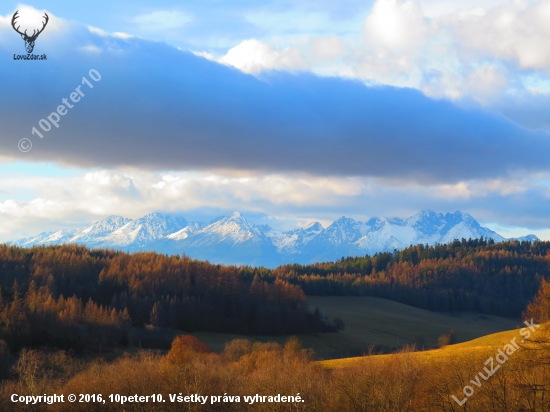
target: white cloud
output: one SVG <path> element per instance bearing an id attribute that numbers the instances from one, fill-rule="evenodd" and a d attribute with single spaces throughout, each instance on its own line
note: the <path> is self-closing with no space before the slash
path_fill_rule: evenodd
<path id="1" fill-rule="evenodd" d="M 509 83 L 509 79 L 507 71 L 503 67 L 492 65 L 485 65 L 473 70 L 465 79 L 463 90 L 462 92 L 472 97 L 482 104 L 488 105 L 498 99 L 506 90 Z"/>
<path id="2" fill-rule="evenodd" d="M 363 19 L 362 25 L 355 20 L 337 21 L 322 13 L 305 13 L 299 10 L 269 14 L 262 12 L 247 15 L 248 21 L 270 31 L 277 31 L 281 35 L 269 39 L 245 40 L 231 50 L 219 60 L 251 74 L 273 68 L 287 70 L 306 69 L 322 75 L 338 75 L 358 78 L 365 81 L 420 89 L 430 96 L 454 99 L 469 98 L 487 106 L 492 105 L 507 94 L 514 93 L 525 83 L 525 90 L 532 93 L 547 93 L 547 83 L 550 70 L 550 48 L 547 41 L 550 36 L 550 0 L 531 1 L 515 0 L 466 0 L 459 2 L 448 0 L 376 0 L 370 12 Z M 525 76 L 533 78 L 532 70 L 544 70 L 543 78 L 536 81 L 523 80 Z M 330 28 L 332 35 L 321 35 L 323 25 Z"/>
<path id="3" fill-rule="evenodd" d="M 423 43 L 428 35 L 428 26 L 425 21 L 424 16 L 420 7 L 417 3 L 411 0 L 402 1 L 394 0 L 378 0 L 373 7 L 372 12 L 366 19 L 364 23 L 364 33 L 365 43 L 372 46 L 376 51 L 393 52 L 403 53 Z"/>
<path id="4" fill-rule="evenodd" d="M 344 43 L 339 37 L 334 35 L 330 36 L 326 36 L 313 38 L 311 42 L 311 49 L 314 57 L 322 60 L 326 60 L 335 59 L 343 56 L 346 50 L 346 47 Z"/>
<path id="5" fill-rule="evenodd" d="M 321 208 L 342 205 L 362 193 L 364 184 L 359 178 L 321 178 L 303 175 L 284 175 L 280 174 L 262 175 L 236 173 L 232 174 L 222 174 L 191 172 L 174 172 L 167 174 L 138 171 L 115 171 L 103 170 L 85 173 L 76 177 L 38 177 L 30 175 L 21 175 L 4 178 L 0 183 L 0 193 L 4 192 L 4 201 L 0 203 L 0 218 L 6 223 L 0 230 L 0 241 L 12 240 L 68 224 L 81 226 L 112 214 L 136 218 L 156 210 L 183 212 L 207 208 L 259 213 L 271 213 L 292 226 L 301 218 L 299 214 L 276 213 L 277 209 L 294 208 L 308 210 L 314 205 Z M 30 200 L 17 199 L 19 193 L 34 193 Z"/>
<path id="6" fill-rule="evenodd" d="M 126 39 L 132 38 L 133 36 L 129 34 L 121 32 L 115 32 L 111 34 L 110 34 L 103 30 L 92 26 L 88 26 L 88 30 L 92 33 L 99 35 L 103 37 L 106 37 L 110 35 L 117 38 Z"/>
<path id="7" fill-rule="evenodd" d="M 483 13 L 458 13 L 442 20 L 453 28 L 455 38 L 465 48 L 464 53 L 475 53 L 483 57 L 489 56 L 518 64 L 521 69 L 541 69 L 550 70 L 550 49 L 547 44 L 550 36 L 550 0 L 543 0 L 532 6 L 524 1 L 515 1 Z"/>
<path id="8" fill-rule="evenodd" d="M 199 56 L 204 58 L 208 60 L 214 61 L 216 60 L 214 56 L 211 54 L 207 52 L 192 52 L 197 56 Z"/>
<path id="9" fill-rule="evenodd" d="M 109 34 L 105 31 L 99 28 L 94 27 L 92 26 L 88 26 L 88 30 L 92 33 L 97 34 L 104 37 L 108 35 Z"/>
<path id="10" fill-rule="evenodd" d="M 6 28 L 10 26 L 11 17 L 12 16 L 8 15 L 4 17 L 5 16 L 0 15 L 0 27 L 4 27 Z"/>
<path id="11" fill-rule="evenodd" d="M 432 18 L 441 17 L 442 15 L 455 13 L 464 10 L 469 10 L 477 8 L 482 8 L 486 10 L 505 4 L 509 3 L 509 0 L 462 0 L 458 1 L 454 0 L 418 0 L 418 2 L 427 17 Z"/>
<path id="12" fill-rule="evenodd" d="M 356 74 L 361 78 L 402 87 L 417 87 L 422 78 L 422 72 L 423 58 L 429 37 L 435 30 L 425 18 L 419 5 L 412 0 L 377 0 L 373 7 L 372 11 L 365 20 L 363 26 L 363 36 L 364 42 L 357 54 Z"/>
<path id="13" fill-rule="evenodd" d="M 332 196 L 350 197 L 359 194 L 361 186 L 360 180 L 353 178 L 327 178 L 302 175 L 291 175 L 219 174 L 203 172 L 173 172 L 167 175 L 155 172 L 102 170 L 100 171 L 86 172 L 76 177 L 38 177 L 30 175 L 5 176 L 0 183 L 0 191 L 14 196 L 0 204 L 0 213 L 15 216 L 43 216 L 42 209 L 47 205 L 71 205 L 67 208 L 49 210 L 50 218 L 61 219 L 68 210 L 90 213 L 99 207 L 106 214 L 127 214 L 137 216 L 152 209 L 164 209 L 168 203 L 175 210 L 186 210 L 198 207 L 211 206 L 244 207 L 244 202 L 260 199 L 274 204 L 303 205 L 313 202 L 317 204 L 333 204 Z M 32 201 L 16 200 L 19 192 L 34 194 Z M 223 205 L 228 198 L 232 199 L 233 204 Z"/>
<path id="14" fill-rule="evenodd" d="M 233 66 L 247 73 L 257 73 L 263 70 L 275 69 L 296 70 L 305 70 L 308 66 L 300 54 L 297 48 L 293 48 L 289 47 L 282 50 L 278 50 L 274 47 L 254 39 L 250 39 L 242 42 L 228 51 L 226 55 L 219 59 L 219 62 Z"/>
<path id="15" fill-rule="evenodd" d="M 525 180 L 514 179 L 506 180 L 491 179 L 483 181 L 474 180 L 470 181 L 462 181 L 455 184 L 443 184 L 431 187 L 433 196 L 445 199 L 467 199 L 492 196 L 493 195 L 502 196 L 506 196 L 514 194 L 521 194 L 525 192 L 531 187 L 532 183 Z"/>
<path id="16" fill-rule="evenodd" d="M 32 34 L 33 30 L 41 29 L 43 25 L 46 21 L 45 14 L 48 14 L 48 21 L 44 33 L 40 34 L 41 39 L 53 32 L 58 33 L 67 30 L 69 23 L 66 21 L 57 17 L 50 11 L 45 9 L 39 10 L 30 6 L 19 4 L 15 10 L 5 16 L 0 16 L 0 28 L 4 27 L 12 30 L 11 24 L 12 18 L 16 10 L 18 11 L 18 15 L 16 21 L 16 26 L 20 28 L 21 32 L 27 30 L 28 34 Z M 13 30 L 9 35 L 14 34 Z M 2 37 L 0 33 L 0 40 Z"/>
<path id="17" fill-rule="evenodd" d="M 113 35 L 113 37 L 124 39 L 128 39 L 134 37 L 133 35 L 127 33 L 121 32 L 114 32 Z"/>
<path id="18" fill-rule="evenodd" d="M 275 228 L 290 228 L 317 220 L 329 222 L 343 215 L 365 220 L 373 216 L 406 216 L 427 208 L 449 213 L 455 210 L 472 211 L 484 199 L 491 206 L 472 214 L 480 220 L 497 221 L 501 202 L 533 196 L 529 191 L 537 186 L 544 197 L 549 186 L 539 183 L 549 176 L 525 176 L 507 180 L 463 181 L 455 184 L 423 185 L 408 181 L 366 178 L 329 178 L 298 174 L 267 174 L 188 172 L 159 173 L 133 170 L 119 171 L 101 170 L 64 177 L 39 177 L 32 175 L 5 176 L 0 183 L 0 189 L 3 199 L 0 203 L 0 217 L 4 223 L 0 230 L 0 241 L 12 240 L 55 228 L 82 226 L 112 214 L 135 218 L 154 211 L 182 212 L 186 215 L 198 210 L 237 210 L 245 213 L 261 213 L 273 217 Z M 503 224 L 522 224 L 520 218 L 503 205 L 508 215 Z M 532 227 L 537 221 L 535 216 L 531 216 L 525 227 Z M 545 228 L 544 223 L 539 223 L 540 233 Z"/>

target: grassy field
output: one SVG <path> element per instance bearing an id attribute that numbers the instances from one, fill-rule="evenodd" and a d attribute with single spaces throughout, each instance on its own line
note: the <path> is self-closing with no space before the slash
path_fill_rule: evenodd
<path id="1" fill-rule="evenodd" d="M 494 355 L 495 351 L 511 341 L 515 336 L 518 344 L 520 340 L 519 329 L 515 329 L 488 335 L 463 343 L 451 345 L 444 348 L 411 353 L 409 354 L 421 362 L 428 362 L 433 363 L 439 360 L 452 359 L 459 361 L 462 359 L 483 358 Z M 335 369 L 347 367 L 363 363 L 367 364 L 372 361 L 389 357 L 396 356 L 392 354 L 381 355 L 354 357 L 339 359 L 326 360 L 318 362 L 327 369 Z"/>
<path id="2" fill-rule="evenodd" d="M 493 333 L 516 328 L 521 321 L 511 319 L 473 313 L 446 314 L 431 312 L 388 300 L 372 297 L 309 297 L 308 302 L 311 309 L 318 307 L 330 321 L 338 316 L 346 323 L 346 329 L 340 333 L 321 334 L 317 336 L 307 335 L 298 335 L 305 347 L 313 349 L 319 359 L 330 359 L 356 356 L 366 352 L 371 345 L 380 345 L 395 347 L 414 343 L 418 336 L 422 336 L 428 347 L 436 346 L 439 336 L 453 329 L 460 343 Z M 288 336 L 245 336 L 215 333 L 200 332 L 193 335 L 205 342 L 214 350 L 222 350 L 225 343 L 231 339 L 242 338 L 263 342 L 273 341 L 284 343 Z"/>

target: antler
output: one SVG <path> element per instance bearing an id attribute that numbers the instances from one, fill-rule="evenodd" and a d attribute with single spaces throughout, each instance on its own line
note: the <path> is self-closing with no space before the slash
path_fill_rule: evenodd
<path id="1" fill-rule="evenodd" d="M 49 20 L 49 17 L 46 12 L 44 17 L 45 19 L 45 23 L 44 21 L 43 26 L 35 35 L 33 31 L 33 37 L 37 37 L 45 28 Z"/>
<path id="2" fill-rule="evenodd" d="M 14 14 L 12 18 L 12 19 L 11 23 L 14 30 L 21 35 L 26 35 L 26 31 L 25 33 L 20 32 L 19 29 L 20 26 L 19 26 L 16 28 L 15 26 L 16 20 L 19 16 L 18 15 L 18 9 Z"/>
<path id="3" fill-rule="evenodd" d="M 33 30 L 33 34 L 30 36 L 27 35 L 27 30 L 23 33 L 19 31 L 19 26 L 16 28 L 15 26 L 16 20 L 19 16 L 18 15 L 18 9 L 14 14 L 12 18 L 12 26 L 16 32 L 23 36 L 24 36 L 29 39 L 35 39 L 45 28 L 49 20 L 49 16 L 46 12 L 44 16 L 45 20 L 43 23 L 43 27 L 37 32 L 37 30 Z"/>

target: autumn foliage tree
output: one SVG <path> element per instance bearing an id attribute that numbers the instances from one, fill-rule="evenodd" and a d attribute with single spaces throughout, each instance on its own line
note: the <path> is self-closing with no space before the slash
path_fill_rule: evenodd
<path id="1" fill-rule="evenodd" d="M 282 266 L 272 271 L 271 275 L 297 285 L 308 295 L 341 296 L 375 296 L 438 312 L 463 311 L 472 311 L 503 316 L 518 317 L 536 293 L 542 279 L 550 277 L 550 242 L 511 241 L 498 243 L 481 238 L 456 240 L 452 243 L 429 246 L 420 244 L 399 251 L 378 253 L 373 256 L 345 257 L 336 261 L 304 265 L 295 264 Z"/>
<path id="2" fill-rule="evenodd" d="M 76 349 L 99 348 L 103 345 L 128 344 L 128 328 L 149 325 L 162 328 L 167 327 L 191 332 L 200 330 L 233 333 L 285 334 L 322 331 L 324 323 L 308 311 L 304 294 L 300 287 L 282 279 L 270 279 L 267 269 L 216 265 L 178 256 L 167 256 L 155 253 L 138 253 L 130 254 L 108 250 L 92 250 L 76 245 L 37 247 L 29 249 L 0 245 L 0 339 L 4 339 L 11 348 L 16 350 L 23 347 L 46 345 Z"/>
<path id="3" fill-rule="evenodd" d="M 170 350 L 166 356 L 165 361 L 172 364 L 182 364 L 189 360 L 192 357 L 198 354 L 207 354 L 212 352 L 206 344 L 195 337 L 190 335 L 183 335 L 174 339 Z"/>

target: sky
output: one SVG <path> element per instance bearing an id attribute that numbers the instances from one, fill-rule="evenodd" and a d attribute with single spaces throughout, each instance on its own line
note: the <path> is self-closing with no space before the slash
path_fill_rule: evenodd
<path id="1" fill-rule="evenodd" d="M 0 12 L 0 243 L 50 230 L 81 227 L 113 214 L 134 218 L 156 211 L 184 215 L 189 221 L 210 219 L 237 210 L 253 221 L 286 231 L 318 220 L 325 226 L 343 215 L 364 221 L 374 216 L 405 218 L 426 209 L 444 213 L 458 210 L 469 213 L 481 223 L 507 237 L 531 233 L 550 241 L 550 41 L 550 1 L 453 0 L 233 1 L 100 1 L 80 3 L 52 0 L 29 3 L 1 2 Z M 26 53 L 24 40 L 10 25 L 17 9 L 19 31 L 40 29 L 48 13 L 48 24 L 36 39 L 33 53 L 48 60 L 19 60 Z"/>

